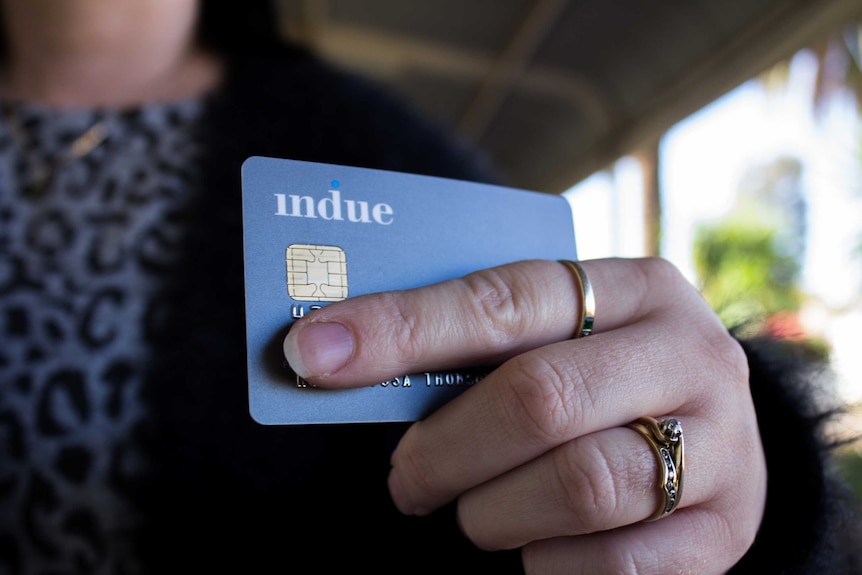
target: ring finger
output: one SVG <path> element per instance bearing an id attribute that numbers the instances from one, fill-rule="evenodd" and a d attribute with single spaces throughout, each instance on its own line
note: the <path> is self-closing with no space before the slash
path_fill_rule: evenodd
<path id="1" fill-rule="evenodd" d="M 630 428 L 617 427 L 583 436 L 559 446 L 538 458 L 467 492 L 459 498 L 458 517 L 462 528 L 475 544 L 484 549 L 506 549 L 518 547 L 532 541 L 558 536 L 579 535 L 616 528 L 645 520 L 665 504 L 659 479 L 661 475 L 661 465 L 646 440 Z M 679 506 L 691 506 L 702 502 L 708 494 L 716 492 L 715 473 L 706 472 L 687 477 L 685 496 Z M 686 441 L 692 441 L 694 453 L 703 453 L 699 432 L 686 432 Z M 707 470 L 715 464 L 695 455 L 694 469 Z M 703 422 L 691 417 L 686 419 L 686 428 L 704 429 Z"/>

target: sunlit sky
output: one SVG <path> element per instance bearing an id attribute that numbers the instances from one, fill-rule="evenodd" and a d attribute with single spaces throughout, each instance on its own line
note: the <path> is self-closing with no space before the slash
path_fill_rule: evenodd
<path id="1" fill-rule="evenodd" d="M 805 51 L 792 59 L 787 84 L 770 92 L 758 81 L 749 81 L 668 131 L 661 144 L 662 255 L 677 265 L 693 283 L 697 282 L 690 253 L 696 224 L 723 217 L 734 205 L 741 178 L 746 171 L 782 156 L 796 157 L 803 163 L 802 186 L 808 206 L 807 256 L 803 268 L 803 289 L 815 298 L 802 315 L 807 328 L 833 343 L 833 362 L 842 375 L 841 390 L 850 401 L 862 401 L 862 355 L 857 350 L 862 326 L 862 252 L 853 253 L 862 243 L 862 128 L 853 97 L 848 93 L 832 96 L 824 114 L 815 118 L 813 111 L 813 89 L 816 72 L 815 59 Z M 608 256 L 642 256 L 642 191 L 639 166 L 632 158 L 623 158 L 607 172 L 594 175 L 565 193 L 573 207 L 579 257 L 585 259 Z"/>

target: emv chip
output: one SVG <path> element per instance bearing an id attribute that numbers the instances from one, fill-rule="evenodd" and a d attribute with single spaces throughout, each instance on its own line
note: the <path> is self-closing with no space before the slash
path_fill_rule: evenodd
<path id="1" fill-rule="evenodd" d="M 294 300 L 303 301 L 333 302 L 348 298 L 348 287 L 346 255 L 343 249 L 336 246 L 304 244 L 292 244 L 286 248 L 286 269 L 288 294 Z"/>

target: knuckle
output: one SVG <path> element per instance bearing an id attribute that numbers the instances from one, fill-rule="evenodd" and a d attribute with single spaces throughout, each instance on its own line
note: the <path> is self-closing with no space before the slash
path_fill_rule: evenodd
<path id="1" fill-rule="evenodd" d="M 380 304 L 389 312 L 380 316 L 386 318 L 385 323 L 377 333 L 388 334 L 387 345 L 395 347 L 398 356 L 402 361 L 413 364 L 420 358 L 426 342 L 422 340 L 422 330 L 418 330 L 417 326 L 421 324 L 421 310 L 410 304 L 409 300 L 401 294 L 393 292 L 379 294 Z"/>
<path id="2" fill-rule="evenodd" d="M 637 265 L 637 270 L 640 276 L 640 281 L 651 286 L 664 286 L 668 288 L 674 288 L 680 285 L 685 285 L 691 287 L 689 283 L 678 268 L 668 260 L 660 257 L 646 257 L 635 260 Z"/>
<path id="3" fill-rule="evenodd" d="M 632 280 L 641 284 L 642 289 L 638 291 L 645 297 L 657 292 L 663 294 L 662 302 L 660 311 L 664 312 L 669 308 L 683 311 L 688 317 L 692 309 L 691 305 L 698 306 L 704 310 L 709 310 L 708 306 L 696 288 L 672 262 L 660 257 L 647 257 L 636 260 L 637 264 L 636 269 L 637 273 L 633 275 Z"/>
<path id="4" fill-rule="evenodd" d="M 730 381 L 747 386 L 749 378 L 749 367 L 748 360 L 740 343 L 727 332 L 722 332 L 702 340 L 705 344 L 718 365 L 722 367 Z"/>
<path id="5" fill-rule="evenodd" d="M 626 484 L 625 479 L 620 477 L 620 470 L 614 469 L 610 462 L 605 456 L 597 443 L 587 436 L 579 440 L 577 451 L 573 448 L 559 450 L 554 466 L 565 498 L 564 502 L 568 515 L 573 518 L 573 527 L 578 533 L 591 531 L 611 526 L 618 511 L 622 493 L 622 486 Z"/>
<path id="6" fill-rule="evenodd" d="M 473 303 L 475 312 L 470 319 L 478 323 L 476 327 L 491 338 L 491 345 L 501 345 L 514 339 L 523 331 L 525 321 L 530 315 L 531 304 L 529 298 L 520 296 L 521 279 L 512 272 L 497 268 L 479 270 L 459 279 L 468 291 L 467 300 Z"/>
<path id="7" fill-rule="evenodd" d="M 750 396 L 749 387 L 749 363 L 741 345 L 727 331 L 714 330 L 694 338 L 690 338 L 686 353 L 689 358 L 694 357 L 700 358 L 696 365 L 690 365 L 693 379 L 701 379 L 707 372 L 714 385 L 699 386 L 699 400 L 703 407 L 709 407 L 709 412 L 719 410 L 733 420 L 738 420 L 740 415 L 745 412 L 739 410 L 742 401 L 747 401 Z M 733 414 L 727 413 L 728 409 L 733 409 Z"/>
<path id="8" fill-rule="evenodd" d="M 655 312 L 668 320 L 663 327 L 669 330 L 668 336 L 678 342 L 675 353 L 682 361 L 681 365 L 688 365 L 693 372 L 692 376 L 696 378 L 709 371 L 722 381 L 722 386 L 700 387 L 704 391 L 720 391 L 725 398 L 735 396 L 727 393 L 727 385 L 733 385 L 736 392 L 747 388 L 749 376 L 748 361 L 742 347 L 720 320 L 704 298 L 673 264 L 663 258 L 644 258 L 638 261 L 639 280 L 650 286 L 660 286 L 667 296 Z M 697 358 L 695 366 L 691 358 Z"/>
<path id="9" fill-rule="evenodd" d="M 562 370 L 539 353 L 521 355 L 511 360 L 505 381 L 506 385 L 504 392 L 511 396 L 511 400 L 505 400 L 504 405 L 510 406 L 510 417 L 514 426 L 522 436 L 542 446 L 557 445 L 571 438 L 573 422 L 582 421 L 590 403 L 587 394 L 578 391 L 587 387 L 583 384 L 584 376 L 581 370 L 574 368 L 569 372 Z"/>

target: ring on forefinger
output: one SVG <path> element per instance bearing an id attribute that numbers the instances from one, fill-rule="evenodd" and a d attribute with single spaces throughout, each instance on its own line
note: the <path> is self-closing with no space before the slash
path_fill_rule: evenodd
<path id="1" fill-rule="evenodd" d="M 558 260 L 562 263 L 571 268 L 574 272 L 574 276 L 581 292 L 581 300 L 578 320 L 577 324 L 578 328 L 575 334 L 574 338 L 585 337 L 592 334 L 595 317 L 595 298 L 592 286 L 587 276 L 582 267 L 578 262 L 571 260 Z"/>
<path id="2" fill-rule="evenodd" d="M 682 496 L 684 472 L 684 449 L 682 427 L 678 420 L 671 418 L 659 422 L 651 417 L 642 417 L 627 425 L 645 438 L 652 448 L 657 458 L 659 466 L 659 488 L 662 498 L 661 502 L 654 513 L 644 521 L 652 521 L 666 516 L 673 512 L 678 506 Z"/>

